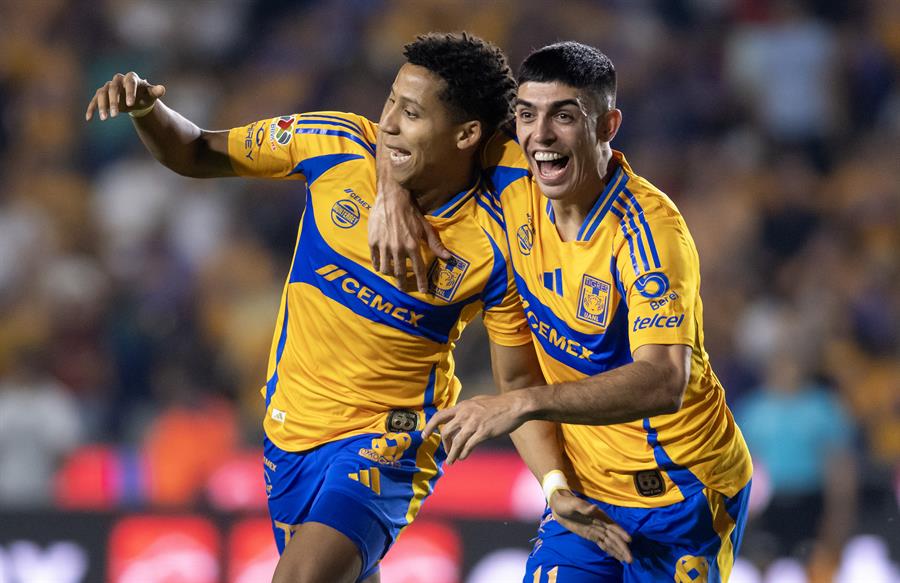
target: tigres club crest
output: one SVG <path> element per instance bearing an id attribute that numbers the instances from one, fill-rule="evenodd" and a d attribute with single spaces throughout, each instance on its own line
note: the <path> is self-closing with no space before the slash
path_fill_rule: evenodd
<path id="1" fill-rule="evenodd" d="M 582 281 L 577 312 L 577 319 L 606 329 L 609 309 L 609 297 L 611 288 L 610 284 L 595 277 L 585 274 Z"/>
<path id="2" fill-rule="evenodd" d="M 469 262 L 452 253 L 450 260 L 437 259 L 430 269 L 429 276 L 429 292 L 433 295 L 449 303 L 453 298 L 465 274 L 469 267 Z"/>

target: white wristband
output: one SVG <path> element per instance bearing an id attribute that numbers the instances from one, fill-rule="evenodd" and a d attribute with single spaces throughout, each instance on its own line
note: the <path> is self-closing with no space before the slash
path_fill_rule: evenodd
<path id="1" fill-rule="evenodd" d="M 151 112 L 154 108 L 158 100 L 154 100 L 150 105 L 142 109 L 130 111 L 128 115 L 133 118 L 140 118 L 145 116 Z"/>
<path id="2" fill-rule="evenodd" d="M 549 502 L 553 493 L 558 490 L 568 490 L 569 486 L 566 478 L 562 471 L 558 470 L 551 470 L 544 475 L 542 482 L 542 487 L 545 499 Z"/>

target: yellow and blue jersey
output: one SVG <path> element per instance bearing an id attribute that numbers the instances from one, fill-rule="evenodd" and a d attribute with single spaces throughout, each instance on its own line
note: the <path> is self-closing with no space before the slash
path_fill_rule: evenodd
<path id="1" fill-rule="evenodd" d="M 574 241 L 562 241 L 557 231 L 552 207 L 528 172 L 527 161 L 517 143 L 498 132 L 486 149 L 484 164 L 493 183 L 495 195 L 502 207 L 515 276 L 543 372 L 549 383 L 575 381 L 629 364 L 635 349 L 645 344 L 686 345 L 692 348 L 690 379 L 680 411 L 615 425 L 599 426 L 562 424 L 564 446 L 584 494 L 612 504 L 653 508 L 675 503 L 707 487 L 732 497 L 749 482 L 752 471 L 748 449 L 725 401 L 724 389 L 712 370 L 703 343 L 703 326 L 698 253 L 685 223 L 671 199 L 633 171 L 621 153 L 614 152 L 614 171 Z"/>
<path id="2" fill-rule="evenodd" d="M 386 413 L 396 409 L 410 409 L 425 413 L 454 404 L 460 389 L 451 352 L 465 325 L 481 312 L 490 338 L 499 345 L 524 345 L 530 338 L 512 278 L 500 216 L 480 181 L 427 216 L 454 257 L 449 261 L 435 260 L 430 269 L 431 291 L 427 294 L 400 292 L 389 279 L 372 271 L 367 236 L 367 219 L 376 194 L 375 167 L 376 124 L 360 116 L 335 112 L 319 112 L 277 117 L 229 130 L 229 156 L 237 175 L 306 180 L 306 197 L 293 258 L 281 298 L 263 394 L 266 400 L 265 432 L 274 444 L 285 451 L 303 451 L 334 440 L 367 433 L 384 433 Z"/>

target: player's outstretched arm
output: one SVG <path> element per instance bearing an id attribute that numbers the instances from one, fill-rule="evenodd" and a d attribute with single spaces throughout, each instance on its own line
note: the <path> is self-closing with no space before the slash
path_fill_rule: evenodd
<path id="1" fill-rule="evenodd" d="M 423 242 L 436 255 L 446 260 L 450 255 L 432 226 L 427 222 L 407 191 L 391 178 L 388 154 L 384 148 L 379 147 L 376 152 L 377 166 L 377 196 L 368 221 L 368 239 L 373 266 L 376 271 L 396 278 L 400 287 L 406 289 L 406 264 L 409 259 L 415 278 L 418 292 L 428 293 L 427 264 L 422 258 Z M 379 131 L 379 144 L 382 137 Z"/>
<path id="2" fill-rule="evenodd" d="M 230 176 L 236 175 L 228 157 L 228 131 L 205 131 L 159 101 L 166 91 L 164 85 L 154 85 L 132 72 L 117 75 L 97 89 L 86 110 L 85 117 L 89 122 L 96 112 L 101 122 L 114 117 L 121 113 L 130 113 L 137 133 L 147 148 L 159 162 L 181 175 L 200 178 Z"/>

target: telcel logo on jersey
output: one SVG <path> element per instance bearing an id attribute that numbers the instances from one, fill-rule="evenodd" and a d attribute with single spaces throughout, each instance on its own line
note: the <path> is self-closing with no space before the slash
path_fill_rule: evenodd
<path id="1" fill-rule="evenodd" d="M 581 287 L 576 317 L 580 320 L 605 328 L 609 309 L 609 296 L 611 288 L 610 284 L 588 274 L 584 274 Z"/>
<path id="2" fill-rule="evenodd" d="M 454 296 L 459 286 L 469 267 L 469 262 L 452 253 L 451 259 L 447 260 L 438 259 L 432 266 L 429 272 L 429 292 L 433 295 L 449 303 Z"/>
<path id="3" fill-rule="evenodd" d="M 329 264 L 316 270 L 315 273 L 330 282 L 340 280 L 340 290 L 374 310 L 387 314 L 413 327 L 418 327 L 418 322 L 425 316 L 408 308 L 394 305 L 391 301 L 385 301 L 383 297 L 370 288 L 362 284 L 355 278 L 348 276 L 348 272 L 333 264 Z"/>
<path id="4" fill-rule="evenodd" d="M 343 199 L 336 202 L 333 206 L 331 212 L 331 217 L 334 224 L 339 228 L 346 229 L 353 227 L 360 221 L 360 212 L 358 206 L 352 201 L 348 199 Z"/>
<path id="5" fill-rule="evenodd" d="M 636 331 L 651 328 L 676 328 L 680 327 L 684 319 L 684 314 L 677 316 L 666 316 L 659 314 L 652 317 L 636 318 L 633 327 L 633 331 Z"/>
<path id="6" fill-rule="evenodd" d="M 282 116 L 272 122 L 269 129 L 269 138 L 270 146 L 273 151 L 276 149 L 276 144 L 284 146 L 290 143 L 293 134 L 294 116 Z"/>

